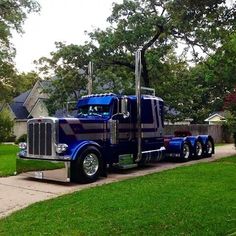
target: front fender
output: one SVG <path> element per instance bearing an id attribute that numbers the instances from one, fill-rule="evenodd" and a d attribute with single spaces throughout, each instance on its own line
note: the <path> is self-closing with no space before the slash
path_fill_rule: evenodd
<path id="1" fill-rule="evenodd" d="M 77 145 L 75 147 L 72 151 L 71 155 L 73 162 L 75 159 L 76 161 L 79 155 L 86 147 L 90 146 L 94 146 L 98 148 L 100 150 L 101 150 L 101 146 L 97 143 L 93 141 L 88 140 L 84 140 L 86 141 L 83 141 Z"/>

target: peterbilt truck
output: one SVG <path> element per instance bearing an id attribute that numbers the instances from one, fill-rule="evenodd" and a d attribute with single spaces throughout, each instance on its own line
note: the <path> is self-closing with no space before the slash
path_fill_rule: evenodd
<path id="1" fill-rule="evenodd" d="M 27 143 L 20 143 L 21 150 L 17 162 L 17 173 L 25 172 L 26 175 L 36 178 L 85 183 L 94 182 L 101 176 L 107 176 L 107 166 L 113 166 L 117 168 L 125 169 L 157 162 L 167 157 L 186 161 L 192 158 L 197 158 L 210 157 L 214 152 L 214 143 L 213 138 L 209 135 L 187 136 L 185 137 L 165 136 L 163 132 L 164 124 L 164 103 L 162 99 L 158 97 L 150 95 L 132 96 L 124 96 L 112 94 L 97 94 L 82 97 L 78 102 L 76 106 L 76 114 L 74 117 L 56 118 L 53 117 L 33 119 L 29 120 L 27 124 Z"/>

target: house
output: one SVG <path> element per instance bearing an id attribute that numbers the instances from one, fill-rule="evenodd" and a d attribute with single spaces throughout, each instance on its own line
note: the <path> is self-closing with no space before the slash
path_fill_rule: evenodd
<path id="1" fill-rule="evenodd" d="M 43 90 L 47 85 L 48 81 L 37 81 L 35 85 L 34 85 L 32 89 L 25 92 L 14 98 L 12 102 L 4 105 L 5 109 L 8 109 L 12 118 L 14 121 L 13 134 L 18 138 L 27 132 L 26 128 L 27 120 L 31 118 L 43 116 L 48 116 L 48 112 L 47 108 L 45 104 L 45 99 L 49 98 L 48 97 L 47 94 L 43 92 Z"/>
<path id="2" fill-rule="evenodd" d="M 220 112 L 216 112 L 212 114 L 206 119 L 203 121 L 208 122 L 209 125 L 219 124 L 225 121 L 226 121 L 226 113 L 222 111 Z"/>

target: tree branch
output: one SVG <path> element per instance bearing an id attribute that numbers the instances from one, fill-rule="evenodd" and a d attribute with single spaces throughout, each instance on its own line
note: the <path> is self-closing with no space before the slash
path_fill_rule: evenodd
<path id="1" fill-rule="evenodd" d="M 135 66 L 133 64 L 126 62 L 115 60 L 114 60 L 110 63 L 114 65 L 124 66 L 133 70 L 135 69 Z"/>
<path id="2" fill-rule="evenodd" d="M 192 40 L 188 37 L 186 35 L 182 35 L 178 32 L 174 30 L 171 31 L 174 33 L 176 38 L 186 41 L 188 45 L 189 44 L 193 49 L 193 46 L 198 46 L 202 51 L 208 55 L 209 55 L 206 49 L 203 44 L 201 44 L 197 42 L 195 41 L 197 40 Z"/>
<path id="3" fill-rule="evenodd" d="M 158 14 L 158 13 L 156 9 L 155 4 L 152 0 L 151 2 L 151 6 L 153 10 L 153 11 L 157 16 Z"/>
<path id="4" fill-rule="evenodd" d="M 160 25 L 156 26 L 158 27 L 156 33 L 152 39 L 145 44 L 144 45 L 142 48 L 142 52 L 143 50 L 144 52 L 155 43 L 161 34 L 162 33 L 164 32 L 164 27 Z"/>

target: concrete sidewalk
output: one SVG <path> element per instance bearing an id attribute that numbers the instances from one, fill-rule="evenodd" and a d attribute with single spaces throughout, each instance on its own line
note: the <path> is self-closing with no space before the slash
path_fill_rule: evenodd
<path id="1" fill-rule="evenodd" d="M 142 176 L 153 173 L 160 172 L 164 170 L 171 169 L 175 168 L 179 166 L 186 166 L 191 165 L 196 163 L 209 162 L 213 161 L 220 158 L 232 155 L 236 155 L 236 150 L 232 144 L 228 144 L 220 147 L 216 147 L 216 153 L 213 158 L 206 158 L 199 160 L 192 161 L 184 163 L 174 163 L 170 162 L 158 163 L 154 165 L 148 167 L 109 173 L 108 178 L 102 178 L 98 181 L 94 183 L 85 185 L 66 183 L 65 184 L 56 182 L 31 179 L 20 175 L 3 178 L 0 178 L 0 218 L 6 216 L 15 211 L 23 208 L 33 203 L 56 197 L 64 194 L 69 193 L 76 191 L 101 185 L 119 181 L 126 179 L 133 178 L 138 176 Z"/>

